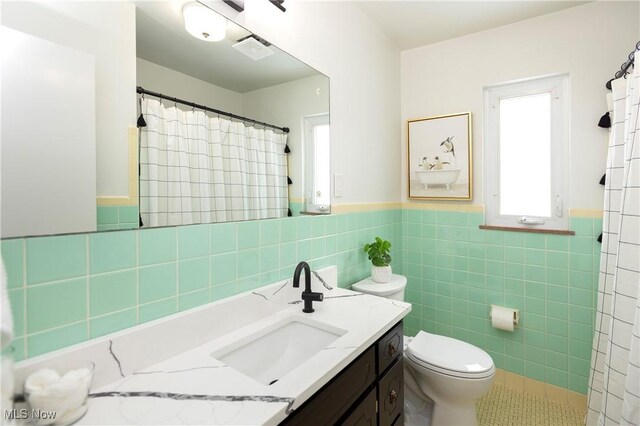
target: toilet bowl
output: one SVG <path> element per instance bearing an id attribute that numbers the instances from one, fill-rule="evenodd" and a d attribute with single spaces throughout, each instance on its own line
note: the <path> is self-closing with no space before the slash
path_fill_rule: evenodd
<path id="1" fill-rule="evenodd" d="M 448 337 L 420 331 L 415 338 L 405 336 L 404 352 L 405 362 L 405 425 L 424 424 L 429 417 L 432 426 L 446 425 L 476 425 L 475 401 L 488 391 L 495 375 L 495 368 L 492 358 L 483 350 L 468 343 Z M 394 274 L 388 284 L 378 284 L 367 278 L 353 285 L 352 289 L 365 293 L 403 301 L 406 284 L 406 277 Z"/>

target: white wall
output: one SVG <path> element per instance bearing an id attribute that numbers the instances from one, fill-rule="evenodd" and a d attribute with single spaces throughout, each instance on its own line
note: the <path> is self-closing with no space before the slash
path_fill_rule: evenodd
<path id="1" fill-rule="evenodd" d="M 303 183 L 303 152 L 302 148 L 303 128 L 303 118 L 305 117 L 329 112 L 329 81 L 325 76 L 319 75 L 245 93 L 243 96 L 245 116 L 282 127 L 289 127 L 288 144 L 292 152 L 288 155 L 289 165 L 289 174 L 292 178 L 293 183 L 290 188 L 290 197 L 299 199 L 303 197 L 304 192 Z"/>
<path id="2" fill-rule="evenodd" d="M 407 200 L 406 167 L 406 120 L 450 113 L 471 111 L 473 120 L 474 204 L 483 204 L 482 177 L 482 157 L 483 139 L 482 128 L 483 86 L 524 78 L 554 73 L 570 73 L 571 82 L 571 208 L 602 209 L 603 188 L 598 182 L 605 169 L 607 136 L 607 131 L 596 126 L 600 117 L 606 111 L 605 84 L 619 68 L 635 45 L 640 33 L 639 2 L 595 2 L 543 16 L 447 41 L 401 52 L 402 118 L 402 198 Z"/>
<path id="3" fill-rule="evenodd" d="M 210 107 L 243 116 L 243 107 L 242 94 L 212 84 L 163 66 L 138 58 L 137 63 L 137 85 L 141 86 L 146 89 L 193 102 Z"/>
<path id="4" fill-rule="evenodd" d="M 136 125 L 135 62 L 135 9 L 133 4 L 122 2 L 10 2 L 2 1 L 2 24 L 26 33 L 91 54 L 95 57 L 96 87 L 97 196 L 128 196 L 128 127 Z"/>
<path id="5" fill-rule="evenodd" d="M 331 133 L 331 153 L 332 171 L 344 175 L 344 197 L 333 199 L 332 204 L 399 201 L 400 169 L 399 131 L 400 117 L 399 50 L 370 20 L 353 2 L 313 2 L 289 1 L 285 4 L 287 11 L 283 13 L 267 1 L 245 1 L 245 12 L 238 14 L 219 0 L 203 0 L 207 4 L 316 69 L 330 77 Z M 372 168 L 383 170 L 379 173 L 368 173 Z"/>

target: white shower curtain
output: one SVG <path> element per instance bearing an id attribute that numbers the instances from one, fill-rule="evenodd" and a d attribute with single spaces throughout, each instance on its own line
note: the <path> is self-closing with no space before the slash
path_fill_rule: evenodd
<path id="1" fill-rule="evenodd" d="M 147 126 L 141 128 L 140 145 L 140 213 L 144 227 L 193 224 L 283 217 L 287 216 L 288 204 L 287 165 L 285 152 L 286 134 L 277 134 L 270 129 L 257 129 L 241 123 L 218 117 L 210 117 L 204 111 L 181 110 L 175 106 L 165 107 L 159 100 L 143 99 L 142 110 Z"/>
<path id="2" fill-rule="evenodd" d="M 638 425 L 640 421 L 640 200 L 640 124 L 638 119 L 640 104 L 640 65 L 637 65 L 632 75 L 612 82 L 614 104 L 607 164 L 602 246 L 597 309 L 589 386 L 587 424 L 616 425 Z M 640 55 L 636 51 L 635 63 L 640 64 Z"/>

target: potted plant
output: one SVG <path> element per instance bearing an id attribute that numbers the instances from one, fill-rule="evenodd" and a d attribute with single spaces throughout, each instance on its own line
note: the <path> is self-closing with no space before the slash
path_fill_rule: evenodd
<path id="1" fill-rule="evenodd" d="M 379 237 L 376 237 L 374 242 L 370 243 L 364 245 L 363 250 L 368 255 L 368 259 L 372 262 L 371 276 L 374 281 L 380 283 L 388 283 L 391 279 L 392 271 L 390 266 L 391 260 L 390 252 L 391 244 L 389 241 L 384 240 Z"/>

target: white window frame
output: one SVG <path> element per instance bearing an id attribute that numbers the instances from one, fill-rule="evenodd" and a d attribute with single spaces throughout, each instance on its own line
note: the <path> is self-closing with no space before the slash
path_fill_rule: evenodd
<path id="1" fill-rule="evenodd" d="M 570 172 L 569 156 L 570 138 L 570 81 L 568 73 L 534 78 L 484 87 L 484 185 L 485 221 L 486 225 L 512 228 L 554 230 L 568 230 L 567 208 L 570 194 L 569 182 Z M 499 164 L 500 144 L 499 137 L 500 99 L 538 94 L 547 92 L 551 93 L 551 184 L 550 217 L 500 215 L 500 187 Z"/>
<path id="2" fill-rule="evenodd" d="M 304 180 L 303 184 L 304 192 L 304 211 L 310 213 L 330 213 L 330 204 L 318 204 L 316 198 L 315 191 L 316 184 L 315 180 L 316 170 L 316 163 L 314 145 L 315 141 L 314 134 L 314 127 L 321 125 L 330 125 L 330 115 L 327 113 L 307 116 L 303 117 L 304 135 Z M 330 193 L 331 189 L 329 187 L 329 199 L 331 199 Z"/>

